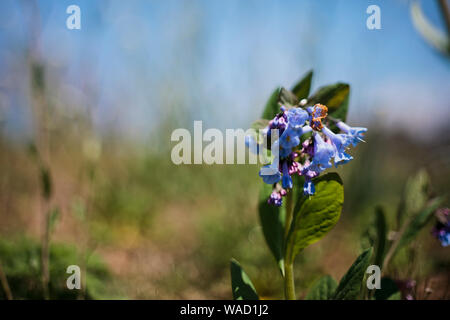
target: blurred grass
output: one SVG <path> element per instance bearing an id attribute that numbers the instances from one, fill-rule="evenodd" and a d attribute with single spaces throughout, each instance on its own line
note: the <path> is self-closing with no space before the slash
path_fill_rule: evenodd
<path id="1" fill-rule="evenodd" d="M 51 268 L 53 297 L 67 297 L 54 285 L 67 275 L 56 272 L 66 264 L 82 264 L 82 260 L 75 252 L 94 252 L 104 260 L 112 278 L 106 277 L 107 271 L 100 268 L 98 276 L 91 280 L 92 291 L 89 298 L 116 297 L 141 298 L 230 298 L 228 261 L 232 257 L 237 258 L 251 278 L 261 296 L 267 298 L 282 298 L 280 275 L 263 239 L 256 211 L 259 182 L 257 166 L 243 165 L 227 166 L 209 165 L 174 166 L 165 153 L 145 152 L 143 147 L 102 142 L 102 152 L 97 161 L 86 166 L 80 142 L 68 139 L 72 147 L 67 149 L 67 143 L 53 144 L 51 169 L 55 187 L 55 201 L 63 213 L 56 225 L 52 241 L 70 243 L 67 250 L 52 246 Z M 345 186 L 345 207 L 341 220 L 336 227 L 325 239 L 305 250 L 296 263 L 297 289 L 302 297 L 311 283 L 325 273 L 339 279 L 354 259 L 362 245 L 361 236 L 374 214 L 374 206 L 381 203 L 385 206 L 389 220 L 393 221 L 400 195 L 407 177 L 424 165 L 430 170 L 434 190 L 444 193 L 448 190 L 448 165 L 434 171 L 435 162 L 443 160 L 436 155 L 432 163 L 425 161 L 432 158 L 434 146 L 423 147 L 401 136 L 394 137 L 372 132 L 365 143 L 357 151 L 354 162 L 341 171 Z M 16 250 L 9 244 L 21 234 L 35 240 L 40 237 L 39 219 L 34 210 L 39 202 L 37 172 L 24 146 L 9 143 L 2 138 L 0 166 L 2 181 L 0 227 L 4 244 L 1 257 L 14 294 L 23 298 L 37 297 L 38 270 L 31 261 L 38 258 L 37 244 L 33 241 L 18 242 Z M 449 264 L 448 255 L 440 254 L 443 249 L 429 234 L 431 225 L 423 230 L 417 245 L 415 261 L 420 270 L 411 270 L 410 254 L 400 253 L 395 262 L 398 277 L 415 277 L 423 279 L 431 275 L 444 273 Z M 35 289 L 24 290 L 25 285 Z"/>

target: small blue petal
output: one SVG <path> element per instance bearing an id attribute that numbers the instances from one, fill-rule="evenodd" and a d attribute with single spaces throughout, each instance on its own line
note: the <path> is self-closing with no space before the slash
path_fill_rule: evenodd
<path id="1" fill-rule="evenodd" d="M 292 178 L 288 175 L 283 175 L 282 180 L 282 187 L 286 189 L 292 189 L 293 185 L 293 183 Z"/>
<path id="2" fill-rule="evenodd" d="M 294 128 L 299 128 L 305 124 L 309 117 L 308 113 L 304 110 L 300 108 L 293 108 L 288 110 L 287 115 L 287 119 L 290 126 Z"/>
<path id="3" fill-rule="evenodd" d="M 333 146 L 325 142 L 319 134 L 315 132 L 314 139 L 314 156 L 311 163 L 311 169 L 319 172 L 323 170 L 332 166 L 331 160 L 335 153 Z"/>
<path id="4" fill-rule="evenodd" d="M 315 192 L 315 188 L 314 183 L 310 180 L 306 180 L 303 187 L 303 191 L 305 195 L 313 195 Z"/>
<path id="5" fill-rule="evenodd" d="M 270 165 L 266 165 L 260 170 L 259 175 L 263 180 L 266 184 L 273 184 L 278 182 L 281 178 L 281 173 L 275 168 Z"/>

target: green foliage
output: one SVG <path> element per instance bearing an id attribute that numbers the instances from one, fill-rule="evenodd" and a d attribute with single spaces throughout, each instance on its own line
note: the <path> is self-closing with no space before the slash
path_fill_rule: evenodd
<path id="1" fill-rule="evenodd" d="M 285 207 L 278 207 L 268 204 L 267 200 L 272 190 L 272 185 L 263 184 L 261 188 L 259 202 L 259 216 L 264 236 L 267 243 L 283 276 L 284 274 L 284 235 L 285 213 Z"/>
<path id="2" fill-rule="evenodd" d="M 380 284 L 381 288 L 376 290 L 375 291 L 374 296 L 376 300 L 389 300 L 387 299 L 397 300 L 395 296 L 396 294 L 400 294 L 401 299 L 401 295 L 398 287 L 394 280 L 388 277 L 383 277 L 381 280 Z"/>
<path id="3" fill-rule="evenodd" d="M 240 265 L 235 259 L 231 259 L 230 264 L 231 278 L 231 282 L 233 294 L 233 300 L 260 300 L 257 294 L 253 284 L 248 276 L 244 271 Z"/>
<path id="4" fill-rule="evenodd" d="M 274 118 L 276 114 L 280 113 L 280 107 L 278 103 L 280 94 L 281 88 L 276 88 L 272 94 L 271 95 L 263 111 L 263 113 L 262 118 L 265 119 L 270 120 Z"/>
<path id="5" fill-rule="evenodd" d="M 305 300 L 328 300 L 332 298 L 335 291 L 338 285 L 337 283 L 331 276 L 327 275 L 319 279 L 313 284 L 305 298 Z"/>
<path id="6" fill-rule="evenodd" d="M 362 253 L 355 261 L 344 276 L 342 278 L 339 284 L 333 297 L 333 299 L 340 300 L 356 300 L 359 296 L 361 291 L 363 279 L 364 279 L 366 270 L 369 264 L 373 249 L 369 248 Z"/>
<path id="7" fill-rule="evenodd" d="M 14 299 L 44 299 L 41 281 L 40 258 L 41 251 L 40 244 L 32 240 L 24 238 L 20 238 L 13 241 L 4 240 L 0 239 L 0 261 L 9 284 Z M 66 285 L 66 280 L 70 275 L 66 273 L 68 265 L 82 265 L 80 256 L 75 247 L 61 244 L 52 244 L 50 248 L 50 276 L 49 293 L 50 299 L 77 299 L 82 292 L 79 290 L 69 290 Z M 86 295 L 85 299 L 97 299 L 106 298 L 105 285 L 111 281 L 111 276 L 106 266 L 99 257 L 95 255 L 91 255 L 87 261 Z M 4 298 L 3 293 L 0 289 L 0 298 Z M 82 270 L 82 280 L 84 275 Z"/>
<path id="8" fill-rule="evenodd" d="M 309 245 L 319 240 L 334 227 L 339 219 L 342 209 L 344 198 L 343 184 L 342 181 L 337 173 L 328 173 L 314 180 L 316 191 L 315 195 L 311 197 L 301 196 L 294 208 L 294 217 L 288 237 L 286 247 L 286 261 L 293 262 L 297 254 Z"/>
<path id="9" fill-rule="evenodd" d="M 418 234 L 422 228 L 426 225 L 432 215 L 438 208 L 443 202 L 443 198 L 439 197 L 433 199 L 429 202 L 421 212 L 413 217 L 410 223 L 406 226 L 405 230 L 401 235 L 398 246 L 398 248 L 405 246 L 411 242 Z"/>
<path id="10" fill-rule="evenodd" d="M 324 86 L 318 89 L 308 100 L 308 105 L 313 105 L 318 103 L 326 105 L 328 108 L 328 112 L 330 115 L 337 110 L 338 110 L 348 97 L 350 89 L 350 85 L 343 83 L 337 83 L 330 85 Z"/>
<path id="11" fill-rule="evenodd" d="M 291 108 L 297 106 L 299 103 L 299 101 L 295 94 L 290 91 L 285 89 L 286 88 L 281 88 L 280 93 L 279 99 L 280 103 L 288 108 Z"/>
<path id="12" fill-rule="evenodd" d="M 400 249 L 405 247 L 412 242 L 427 223 L 431 217 L 433 212 L 442 204 L 444 199 L 441 197 L 430 199 L 429 192 L 429 188 L 430 180 L 428 175 L 423 168 L 418 173 L 407 180 L 397 213 L 397 223 L 399 230 L 396 235 L 396 239 L 391 244 L 383 262 L 383 269 L 386 269 L 390 262 Z"/>
<path id="13" fill-rule="evenodd" d="M 402 199 L 403 205 L 401 206 L 403 210 L 399 211 L 400 216 L 398 221 L 408 220 L 406 219 L 410 218 L 415 215 L 418 211 L 422 209 L 426 202 L 428 198 L 428 193 L 429 177 L 425 170 L 421 168 L 417 174 L 409 178 L 406 184 Z"/>
<path id="14" fill-rule="evenodd" d="M 377 206 L 375 210 L 375 217 L 376 237 L 374 245 L 375 256 L 374 263 L 376 265 L 381 266 L 383 263 L 385 253 L 387 237 L 387 227 L 385 214 L 382 207 Z"/>
<path id="15" fill-rule="evenodd" d="M 292 90 L 293 94 L 297 97 L 298 100 L 306 99 L 308 96 L 310 91 L 313 74 L 313 71 L 311 70 L 304 76 L 302 78 L 293 88 Z"/>

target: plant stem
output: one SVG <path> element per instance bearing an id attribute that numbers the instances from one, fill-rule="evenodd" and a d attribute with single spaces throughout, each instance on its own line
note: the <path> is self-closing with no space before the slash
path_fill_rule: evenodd
<path id="1" fill-rule="evenodd" d="M 285 276 L 284 280 L 285 284 L 285 299 L 288 300 L 296 300 L 295 290 L 294 277 L 293 267 L 293 263 L 289 263 L 285 261 Z"/>
<path id="2" fill-rule="evenodd" d="M 4 273 L 0 262 L 0 281 L 4 292 L 7 300 L 13 300 L 13 298 L 7 279 L 5 273 Z"/>
<path id="3" fill-rule="evenodd" d="M 294 277 L 293 266 L 293 262 L 287 262 L 290 261 L 287 254 L 285 254 L 285 258 L 284 262 L 285 272 L 284 282 L 285 292 L 285 300 L 296 300 L 295 291 Z M 292 190 L 287 193 L 286 198 L 286 208 L 285 231 L 285 236 L 284 238 L 286 243 L 287 238 L 291 225 L 293 217 L 293 203 Z"/>
<path id="4" fill-rule="evenodd" d="M 447 31 L 447 37 L 450 38 L 450 10 L 446 0 L 439 0 L 438 2 L 441 10 L 441 14 L 442 14 L 446 25 Z"/>
<path id="5" fill-rule="evenodd" d="M 292 191 L 289 191 L 286 195 L 286 210 L 285 225 L 285 229 L 284 238 L 286 241 L 289 232 L 293 217 L 293 200 Z"/>

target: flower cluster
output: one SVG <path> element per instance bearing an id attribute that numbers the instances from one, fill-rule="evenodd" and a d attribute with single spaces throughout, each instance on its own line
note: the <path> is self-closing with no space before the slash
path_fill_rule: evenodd
<path id="1" fill-rule="evenodd" d="M 446 246 L 450 245 L 450 209 L 448 208 L 441 208 L 436 211 L 436 215 L 437 221 L 432 231 L 432 234 L 441 242 L 442 246 L 446 247 Z"/>
<path id="2" fill-rule="evenodd" d="M 342 132 L 337 134 L 325 126 L 322 122 L 327 116 L 328 109 L 325 105 L 317 104 L 305 109 L 298 107 L 288 109 L 282 105 L 281 110 L 269 123 L 264 132 L 267 141 L 271 140 L 271 130 L 278 130 L 279 138 L 268 147 L 275 156 L 274 162 L 263 167 L 259 174 L 265 183 L 274 185 L 273 191 L 267 202 L 281 207 L 282 197 L 287 194 L 287 189 L 292 189 L 293 185 L 292 175 L 297 174 L 304 177 L 303 191 L 305 195 L 312 195 L 316 192 L 312 179 L 325 170 L 332 167 L 332 160 L 336 167 L 353 159 L 346 151 L 350 145 L 356 146 L 359 142 L 363 141 L 363 135 L 368 129 L 359 127 L 351 127 L 343 122 L 336 121 L 336 125 Z M 260 144 L 255 147 L 255 141 L 248 140 L 247 146 L 252 150 L 261 150 Z M 278 154 L 273 152 L 277 148 Z"/>

